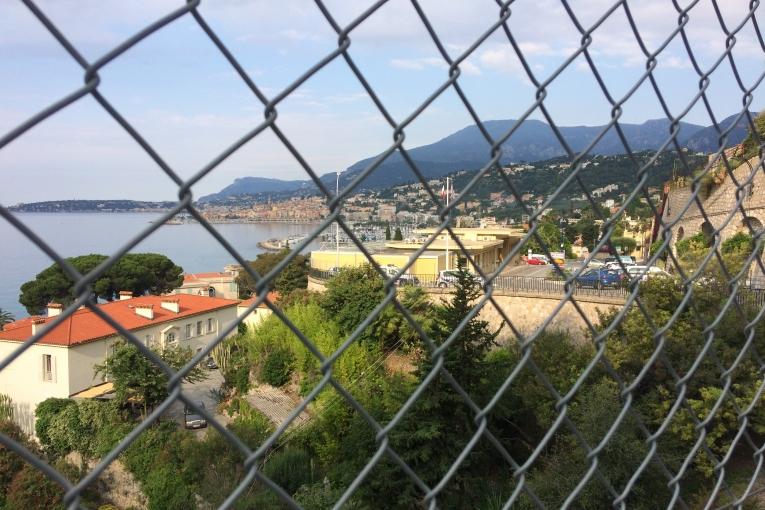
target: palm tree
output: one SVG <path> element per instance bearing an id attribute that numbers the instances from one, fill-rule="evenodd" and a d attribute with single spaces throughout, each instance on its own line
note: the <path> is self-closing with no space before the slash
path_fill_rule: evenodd
<path id="1" fill-rule="evenodd" d="M 10 323 L 14 321 L 14 316 L 9 312 L 0 308 L 0 329 L 6 324 Z"/>

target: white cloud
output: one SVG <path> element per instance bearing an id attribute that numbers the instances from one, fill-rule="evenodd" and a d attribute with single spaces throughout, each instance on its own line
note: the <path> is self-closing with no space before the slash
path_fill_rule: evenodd
<path id="1" fill-rule="evenodd" d="M 415 70 L 419 71 L 431 67 L 446 69 L 448 68 L 448 64 L 443 59 L 435 57 L 425 57 L 423 58 L 408 58 L 410 59 L 394 58 L 389 61 L 390 66 L 398 69 Z"/>

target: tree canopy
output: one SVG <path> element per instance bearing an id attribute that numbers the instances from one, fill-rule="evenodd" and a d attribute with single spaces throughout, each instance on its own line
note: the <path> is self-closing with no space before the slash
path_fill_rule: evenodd
<path id="1" fill-rule="evenodd" d="M 134 295 L 151 294 L 161 294 L 179 287 L 183 281 L 183 269 L 164 255 L 153 253 L 127 253 L 92 283 L 92 287 L 95 297 L 106 300 L 113 300 L 117 293 L 124 290 L 131 291 Z M 22 284 L 19 301 L 30 314 L 41 314 L 48 303 L 55 302 L 67 305 L 74 301 L 74 283 L 56 263 L 36 275 L 35 279 Z M 90 254 L 65 259 L 82 274 L 87 274 L 109 257 L 98 254 Z"/>
<path id="2" fill-rule="evenodd" d="M 307 280 L 309 260 L 305 255 L 297 254 L 282 270 L 271 283 L 271 288 L 285 296 L 296 289 L 307 289 Z M 252 269 L 262 276 L 267 274 L 292 252 L 286 248 L 278 252 L 265 252 L 257 255 L 256 259 L 249 262 Z M 246 299 L 255 293 L 255 280 L 245 271 L 241 271 L 237 279 L 240 298 Z"/>
<path id="3" fill-rule="evenodd" d="M 137 402 L 143 406 L 144 414 L 167 398 L 168 392 L 167 384 L 168 380 L 167 375 L 132 344 L 123 341 L 115 345 L 113 354 L 107 357 L 104 363 L 96 366 L 96 373 L 104 376 L 113 382 L 116 396 L 115 401 L 121 405 L 126 405 L 131 401 Z M 192 350 L 185 348 L 166 348 L 158 353 L 161 359 L 172 368 L 177 370 L 184 366 L 193 356 Z M 187 382 L 198 382 L 206 379 L 207 375 L 200 366 L 195 366 L 183 380 Z"/>
<path id="4" fill-rule="evenodd" d="M 0 309 L 0 331 L 4 325 L 14 321 L 15 320 L 13 315 L 8 311 L 1 308 Z"/>

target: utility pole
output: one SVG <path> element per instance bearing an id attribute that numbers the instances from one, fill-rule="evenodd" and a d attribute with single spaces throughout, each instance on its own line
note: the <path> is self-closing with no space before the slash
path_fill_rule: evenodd
<path id="1" fill-rule="evenodd" d="M 340 269 L 339 258 L 339 222 L 336 218 L 335 226 L 336 236 L 335 234 L 336 240 L 336 268 Z M 336 171 L 336 198 L 339 194 L 339 181 L 340 171 Z"/>
<path id="2" fill-rule="evenodd" d="M 445 250 L 446 266 L 446 270 L 450 270 L 449 243 L 450 233 L 447 229 L 446 234 Z M 450 199 L 450 192 L 451 179 L 448 177 L 446 177 L 446 205 L 448 209 Z M 450 222 L 451 212 L 449 209 L 447 212 L 447 227 L 450 227 Z"/>

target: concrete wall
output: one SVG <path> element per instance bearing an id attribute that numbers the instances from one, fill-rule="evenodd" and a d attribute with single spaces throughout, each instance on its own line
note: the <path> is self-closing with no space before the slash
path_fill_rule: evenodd
<path id="1" fill-rule="evenodd" d="M 536 331 L 555 310 L 560 302 L 560 297 L 552 296 L 548 297 L 516 295 L 508 296 L 495 294 L 494 299 L 521 334 L 528 335 Z M 563 330 L 570 334 L 575 340 L 585 341 L 589 338 L 586 323 L 579 312 L 570 302 L 566 302 L 547 327 L 547 331 Z M 624 306 L 619 301 L 605 300 L 593 300 L 588 296 L 586 301 L 577 298 L 577 303 L 582 310 L 585 316 L 594 326 L 598 326 L 598 314 Z M 480 318 L 489 322 L 493 331 L 504 323 L 503 318 L 492 303 L 488 302 L 481 310 Z M 502 329 L 498 338 L 501 344 L 515 339 L 512 329 L 505 325 Z"/>

